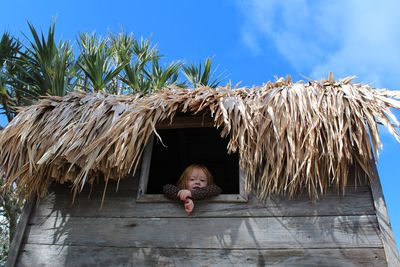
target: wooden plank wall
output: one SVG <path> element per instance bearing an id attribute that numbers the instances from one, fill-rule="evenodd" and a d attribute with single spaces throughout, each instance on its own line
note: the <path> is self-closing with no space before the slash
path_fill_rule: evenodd
<path id="1" fill-rule="evenodd" d="M 184 213 L 181 203 L 136 203 L 137 186 L 133 178 L 121 181 L 118 193 L 113 192 L 117 183 L 110 183 L 102 210 L 101 210 L 102 185 L 95 187 L 89 200 L 87 191 L 82 192 L 71 207 L 71 195 L 64 185 L 53 187 L 50 195 L 39 203 L 30 219 L 25 239 L 16 266 L 153 266 L 157 265 L 166 266 L 297 266 L 387 266 L 370 188 L 366 186 L 349 187 L 345 196 L 341 196 L 332 190 L 320 200 L 313 204 L 305 195 L 292 200 L 281 197 L 272 198 L 264 204 L 250 197 L 248 203 L 210 203 L 206 201 L 196 203 L 194 215 L 188 216 Z"/>

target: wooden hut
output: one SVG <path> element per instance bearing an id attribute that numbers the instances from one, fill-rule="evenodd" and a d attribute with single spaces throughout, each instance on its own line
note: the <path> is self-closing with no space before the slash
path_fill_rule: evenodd
<path id="1" fill-rule="evenodd" d="M 375 164 L 375 157 L 381 145 L 376 124 L 381 123 L 398 139 L 398 123 L 389 108 L 400 108 L 400 92 L 374 89 L 367 85 L 352 83 L 351 78 L 339 80 L 325 80 L 294 83 L 283 79 L 259 87 L 235 89 L 221 87 L 216 90 L 204 87 L 191 90 L 168 88 L 146 96 L 133 96 L 75 93 L 62 97 L 45 97 L 35 105 L 24 109 L 0 134 L 0 161 L 8 183 L 16 182 L 21 196 L 28 198 L 9 255 L 8 266 L 151 266 L 155 265 L 186 266 L 399 266 L 399 260 Z M 200 162 L 209 167 L 222 191 L 222 195 L 196 203 L 194 212 L 189 216 L 183 211 L 182 203 L 167 200 L 161 193 L 161 186 L 166 183 L 174 183 L 182 169 L 192 162 Z"/>

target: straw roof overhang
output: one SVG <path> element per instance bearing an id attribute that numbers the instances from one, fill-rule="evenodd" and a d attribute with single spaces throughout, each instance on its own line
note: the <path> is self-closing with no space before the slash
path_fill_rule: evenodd
<path id="1" fill-rule="evenodd" d="M 45 97 L 36 104 L 23 109 L 18 115 L 0 134 L 0 162 L 9 186 L 14 180 L 23 194 L 28 195 L 34 192 L 43 197 L 50 182 L 72 182 L 75 192 L 81 190 L 86 183 L 93 183 L 95 177 L 117 180 L 135 172 L 145 145 L 152 133 L 156 133 L 156 123 L 167 120 L 173 122 L 174 116 L 179 113 L 195 114 L 206 111 L 214 119 L 214 126 L 221 130 L 221 135 L 229 137 L 228 151 L 240 153 L 240 166 L 245 171 L 247 188 L 263 199 L 272 194 L 278 193 L 292 196 L 305 190 L 313 199 L 323 194 L 330 185 L 344 190 L 351 170 L 357 176 L 369 177 L 374 159 L 381 146 L 377 123 L 383 124 L 399 141 L 399 134 L 395 131 L 399 124 L 389 108 L 400 109 L 400 91 L 378 90 L 364 84 L 353 84 L 351 77 L 336 81 L 327 80 L 292 83 L 289 79 L 281 79 L 273 83 L 269 82 L 260 87 L 232 89 L 222 87 L 215 89 L 205 87 L 189 90 L 166 88 L 148 96 L 132 95 L 107 95 L 100 93 L 75 92 L 63 97 Z"/>

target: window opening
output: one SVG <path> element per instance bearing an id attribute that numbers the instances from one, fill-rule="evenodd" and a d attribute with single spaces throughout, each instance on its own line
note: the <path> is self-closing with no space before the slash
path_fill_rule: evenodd
<path id="1" fill-rule="evenodd" d="M 145 149 L 142 159 L 142 164 L 138 192 L 138 201 L 146 202 L 161 201 L 168 201 L 162 194 L 162 187 L 166 184 L 175 184 L 183 171 L 188 165 L 195 163 L 204 164 L 210 171 L 214 177 L 214 181 L 222 190 L 222 194 L 209 200 L 226 202 L 224 201 L 244 202 L 248 200 L 244 193 L 244 175 L 239 166 L 239 157 L 238 153 L 227 154 L 228 138 L 221 138 L 219 130 L 213 127 L 209 120 L 205 122 L 203 117 L 197 116 L 185 116 L 174 120 L 173 124 L 157 125 L 157 131 L 161 138 L 163 143 L 156 137 L 152 136 Z"/>

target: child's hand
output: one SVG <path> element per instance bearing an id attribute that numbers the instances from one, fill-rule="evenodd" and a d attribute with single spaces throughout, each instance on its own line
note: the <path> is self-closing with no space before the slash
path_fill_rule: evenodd
<path id="1" fill-rule="evenodd" d="M 181 201 L 187 201 L 185 200 L 189 197 L 192 197 L 192 195 L 190 191 L 186 189 L 183 189 L 178 192 L 178 197 L 179 197 Z"/>
<path id="2" fill-rule="evenodd" d="M 187 214 L 189 214 L 193 211 L 194 207 L 194 203 L 192 199 L 187 199 L 185 202 L 184 207 Z"/>

